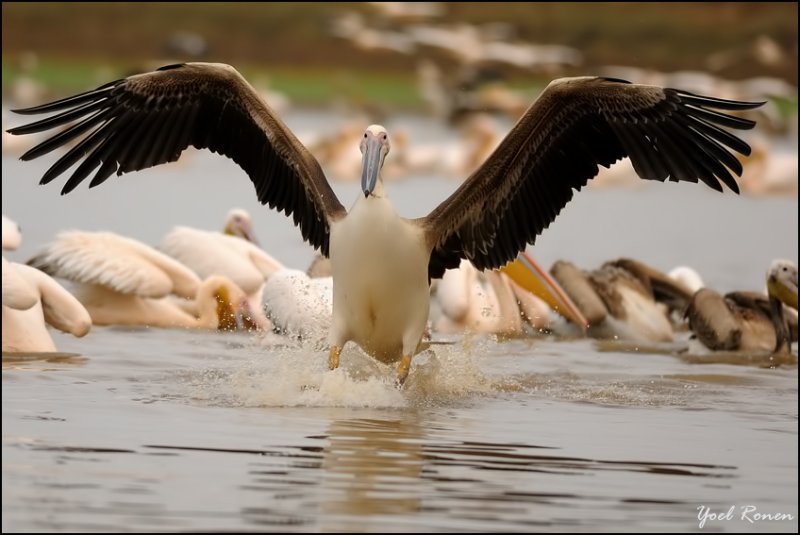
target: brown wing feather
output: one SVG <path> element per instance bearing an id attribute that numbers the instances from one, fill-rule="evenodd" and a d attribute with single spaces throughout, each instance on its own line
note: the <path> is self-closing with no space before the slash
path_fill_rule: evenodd
<path id="1" fill-rule="evenodd" d="M 659 270 L 643 262 L 629 258 L 621 258 L 614 261 L 605 263 L 617 266 L 633 274 L 644 284 L 648 287 L 656 301 L 667 305 L 669 309 L 684 312 L 690 301 L 693 294 L 685 285 L 673 279 Z"/>
<path id="2" fill-rule="evenodd" d="M 25 153 L 21 159 L 28 160 L 41 156 L 70 141 L 85 135 L 80 142 L 51 166 L 40 181 L 45 185 L 77 162 L 82 161 L 64 185 L 61 194 L 67 194 L 94 172 L 90 187 L 98 186 L 114 173 L 118 175 L 177 160 L 189 145 L 219 153 L 232 159 L 248 174 L 255 187 L 259 201 L 290 215 L 306 240 L 327 255 L 330 221 L 343 216 L 346 212 L 328 183 L 317 161 L 234 68 L 223 64 L 188 63 L 163 67 L 153 72 L 132 76 L 103 85 L 97 89 L 44 105 L 15 111 L 22 114 L 59 113 L 49 118 L 8 130 L 13 134 L 25 134 L 49 130 L 55 127 L 78 121 Z"/>
<path id="3" fill-rule="evenodd" d="M 721 181 L 738 194 L 738 187 L 729 170 L 741 176 L 742 166 L 726 147 L 749 155 L 749 145 L 720 127 L 747 129 L 754 127 L 754 122 L 712 110 L 750 110 L 762 104 L 703 97 L 679 90 L 631 84 L 620 80 L 587 77 L 557 80 L 550 85 L 526 112 L 490 157 L 446 200 L 419 222 L 424 227 L 432 253 L 429 269 L 430 277 L 440 277 L 446 269 L 457 266 L 461 258 L 467 258 L 479 269 L 499 267 L 512 260 L 550 224 L 577 191 L 599 172 L 598 165 L 609 166 L 623 157 L 630 157 L 638 175 L 644 179 L 702 182 L 722 192 Z"/>

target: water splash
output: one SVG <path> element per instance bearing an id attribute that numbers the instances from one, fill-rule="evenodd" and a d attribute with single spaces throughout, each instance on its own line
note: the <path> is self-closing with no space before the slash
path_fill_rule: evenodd
<path id="1" fill-rule="evenodd" d="M 486 352 L 481 344 L 436 344 L 415 356 L 410 375 L 403 388 L 396 387 L 394 366 L 379 363 L 350 343 L 341 354 L 341 367 L 333 371 L 327 368 L 327 352 L 319 350 L 313 342 L 287 342 L 284 338 L 280 345 L 265 350 L 263 341 L 243 350 L 249 354 L 244 361 L 237 361 L 224 368 L 206 368 L 183 376 L 189 390 L 186 397 L 212 405 L 256 407 L 299 407 L 403 408 L 462 403 L 473 397 L 502 392 L 504 379 L 491 377 L 484 372 L 479 363 Z"/>

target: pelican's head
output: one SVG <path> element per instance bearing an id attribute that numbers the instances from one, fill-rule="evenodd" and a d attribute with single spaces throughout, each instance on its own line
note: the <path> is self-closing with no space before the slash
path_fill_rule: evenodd
<path id="1" fill-rule="evenodd" d="M 237 313 L 247 301 L 244 292 L 232 281 L 227 277 L 219 275 L 212 275 L 204 280 L 197 292 L 197 300 L 200 307 L 210 306 L 216 321 L 217 329 L 229 331 L 238 329 Z"/>
<path id="2" fill-rule="evenodd" d="M 236 208 L 230 211 L 226 219 L 224 234 L 235 236 L 239 237 L 257 245 L 259 244 L 253 230 L 251 218 L 248 212 L 243 209 Z"/>
<path id="3" fill-rule="evenodd" d="M 21 230 L 19 225 L 4 215 L 2 217 L 2 249 L 13 250 L 20 246 L 21 240 Z"/>
<path id="4" fill-rule="evenodd" d="M 377 125 L 370 125 L 365 131 L 360 144 L 360 148 L 362 155 L 362 171 L 361 186 L 363 192 L 366 198 L 371 194 L 376 187 L 384 160 L 390 149 L 390 145 L 387 131 L 383 126 Z"/>
<path id="5" fill-rule="evenodd" d="M 788 260 L 779 259 L 773 261 L 768 272 L 767 284 L 768 294 L 773 297 L 778 299 L 786 305 L 797 310 L 798 308 L 798 275 L 797 266 L 792 262 Z"/>

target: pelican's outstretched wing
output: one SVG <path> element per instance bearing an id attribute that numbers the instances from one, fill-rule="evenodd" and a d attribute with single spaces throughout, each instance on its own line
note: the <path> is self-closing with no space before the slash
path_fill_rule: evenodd
<path id="1" fill-rule="evenodd" d="M 252 87 L 233 67 L 224 64 L 187 63 L 163 67 L 153 72 L 135 75 L 103 85 L 97 89 L 44 105 L 15 111 L 24 114 L 59 112 L 52 117 L 8 130 L 13 134 L 25 134 L 43 131 L 75 121 L 79 121 L 22 155 L 23 160 L 34 159 L 87 133 L 81 141 L 55 163 L 43 176 L 41 183 L 48 183 L 79 161 L 83 160 L 64 185 L 62 194 L 70 192 L 97 168 L 89 187 L 98 186 L 111 175 L 140 170 L 178 159 L 182 151 L 190 145 L 222 154 L 232 159 L 247 172 L 256 189 L 259 201 L 290 215 L 301 230 L 303 238 L 327 255 L 330 221 L 345 215 L 345 210 L 329 185 L 317 161 L 273 112 Z"/>
<path id="2" fill-rule="evenodd" d="M 433 251 L 429 267 L 430 277 L 440 277 L 446 268 L 457 267 L 460 258 L 467 258 L 479 269 L 499 267 L 512 260 L 548 226 L 579 189 L 598 173 L 598 165 L 608 166 L 628 155 L 638 176 L 651 180 L 700 181 L 722 192 L 721 181 L 738 194 L 738 187 L 729 170 L 741 176 L 742 165 L 726 147 L 746 155 L 751 149 L 745 142 L 721 128 L 751 129 L 755 122 L 712 110 L 748 110 L 763 104 L 725 100 L 697 95 L 680 90 L 633 84 L 622 80 L 592 77 L 559 79 L 551 83 L 527 111 L 493 153 L 453 194 L 419 222 L 424 228 Z"/>

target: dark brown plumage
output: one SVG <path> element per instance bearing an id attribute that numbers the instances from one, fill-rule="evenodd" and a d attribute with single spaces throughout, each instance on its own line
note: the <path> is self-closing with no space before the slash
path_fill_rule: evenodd
<path id="1" fill-rule="evenodd" d="M 767 272 L 767 295 L 745 291 L 727 293 L 724 297 L 710 288 L 702 288 L 695 293 L 686 311 L 690 327 L 700 342 L 711 350 L 759 351 L 770 351 L 774 354 L 791 352 L 791 343 L 797 341 L 798 335 L 797 311 L 798 303 L 798 278 L 796 262 L 784 259 L 775 259 Z"/>
<path id="2" fill-rule="evenodd" d="M 719 127 L 750 129 L 754 122 L 712 110 L 749 110 L 762 104 L 700 96 L 674 89 L 637 85 L 614 79 L 585 77 L 555 80 L 532 105 L 485 163 L 427 217 L 418 221 L 425 229 L 432 253 L 428 274 L 438 277 L 465 257 L 480 269 L 503 266 L 537 238 L 581 187 L 598 173 L 598 165 L 608 166 L 628 155 L 640 177 L 655 180 L 703 182 L 721 192 L 723 183 L 738 193 L 738 187 L 730 171 L 740 176 L 742 165 L 726 147 L 749 155 L 749 145 Z M 22 155 L 23 161 L 38 157 L 84 134 L 90 134 L 61 158 L 44 175 L 40 183 L 47 184 L 76 163 L 83 160 L 64 185 L 62 194 L 68 193 L 96 170 L 89 187 L 98 186 L 114 173 L 120 174 L 176 160 L 188 145 L 209 149 L 233 159 L 251 178 L 260 201 L 292 216 L 306 240 L 327 255 L 329 222 L 346 214 L 316 160 L 233 67 L 221 64 L 186 63 L 111 82 L 95 90 L 47 104 L 14 112 L 28 114 L 60 112 L 53 117 L 9 130 L 13 135 L 41 132 L 76 120 L 80 121 Z"/>

